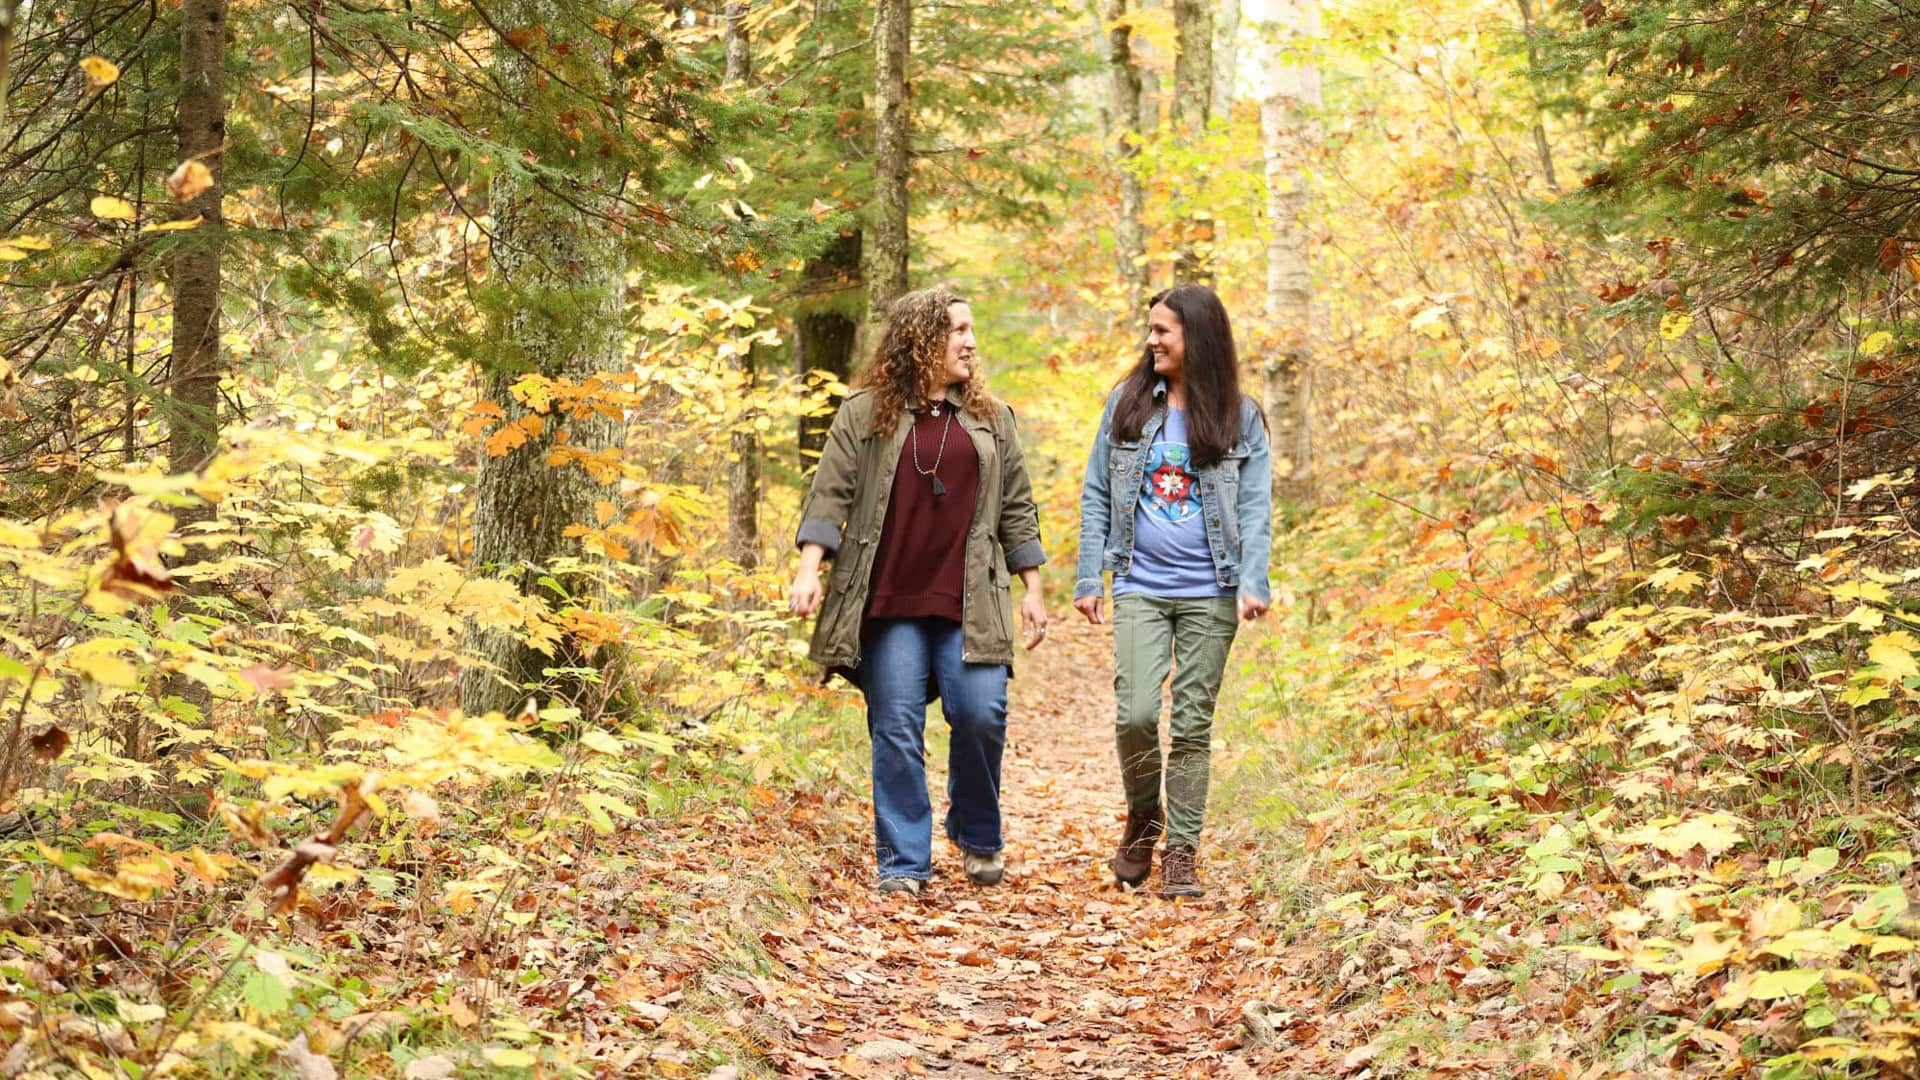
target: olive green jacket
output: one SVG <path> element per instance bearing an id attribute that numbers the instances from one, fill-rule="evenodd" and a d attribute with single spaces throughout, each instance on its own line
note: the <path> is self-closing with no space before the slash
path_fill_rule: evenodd
<path id="1" fill-rule="evenodd" d="M 873 433 L 874 396 L 862 390 L 845 399 L 835 418 L 803 508 L 795 545 L 821 544 L 833 562 L 811 644 L 810 657 L 831 672 L 850 676 L 861 660 L 861 630 L 874 565 L 897 468 L 913 421 L 905 412 L 892 437 L 882 438 Z M 1012 411 L 1001 403 L 985 421 L 959 410 L 957 393 L 950 391 L 948 402 L 955 407 L 954 422 L 971 437 L 979 460 L 979 489 L 966 542 L 962 640 L 965 663 L 1012 664 L 1014 624 L 1010 585 L 1013 575 L 1044 563 L 1037 513 Z"/>

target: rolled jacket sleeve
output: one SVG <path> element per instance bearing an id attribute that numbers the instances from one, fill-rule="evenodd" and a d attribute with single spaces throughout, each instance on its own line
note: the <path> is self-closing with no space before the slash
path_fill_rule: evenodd
<path id="1" fill-rule="evenodd" d="M 1006 555 L 1006 567 L 1011 575 L 1035 568 L 1048 561 L 1041 542 L 1038 515 L 1017 426 L 1011 409 L 1003 406 L 1004 452 L 1002 456 L 1002 494 L 997 534 Z"/>
<path id="2" fill-rule="evenodd" d="M 803 506 L 795 541 L 796 547 L 819 543 L 830 557 L 838 552 L 854 501 L 858 448 L 856 435 L 851 429 L 850 411 L 843 404 L 832 422 L 825 447 Z"/>

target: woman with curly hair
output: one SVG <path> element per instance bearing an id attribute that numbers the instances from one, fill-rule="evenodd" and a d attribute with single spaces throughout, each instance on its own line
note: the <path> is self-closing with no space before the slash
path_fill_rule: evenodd
<path id="1" fill-rule="evenodd" d="M 964 852 L 964 872 L 977 885 L 999 884 L 1004 874 L 999 790 L 1013 644 L 1011 579 L 1018 575 L 1026 588 L 1021 613 L 1027 650 L 1039 646 L 1048 626 L 1037 568 L 1044 562 L 1037 515 L 1012 412 L 989 393 L 978 365 L 968 302 L 948 289 L 910 292 L 895 301 L 871 365 L 832 423 L 796 534 L 801 560 L 789 592 L 789 608 L 803 616 L 818 613 L 810 655 L 829 672 L 849 678 L 865 695 L 872 748 L 874 823 L 880 892 L 919 894 L 932 873 L 932 814 L 925 773 L 925 706 L 937 697 L 951 730 L 946 835 Z M 824 559 L 833 563 L 824 587 L 819 572 Z"/>
<path id="2" fill-rule="evenodd" d="M 1137 887 L 1150 875 L 1156 843 L 1164 836 L 1162 894 L 1200 897 L 1195 855 L 1207 800 L 1213 713 L 1226 662 L 1240 620 L 1258 619 L 1269 608 L 1270 452 L 1263 413 L 1239 388 L 1237 354 L 1227 312 L 1213 290 L 1188 283 L 1151 298 L 1145 349 L 1109 397 L 1087 461 L 1082 498 L 1082 523 L 1074 605 L 1091 623 L 1102 623 L 1106 572 L 1112 572 L 1117 746 L 1127 807 L 1126 824 L 1111 866 L 1120 884 Z M 1170 748 L 1163 761 L 1160 738 L 1162 691 L 1171 673 Z"/>

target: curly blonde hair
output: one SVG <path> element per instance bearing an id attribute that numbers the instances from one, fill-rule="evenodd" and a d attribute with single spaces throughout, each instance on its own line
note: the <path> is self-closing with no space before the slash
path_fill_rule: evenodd
<path id="1" fill-rule="evenodd" d="M 906 293 L 895 300 L 871 362 L 858 384 L 874 393 L 873 432 L 885 438 L 895 433 L 902 412 L 914 411 L 945 396 L 944 379 L 947 337 L 952 327 L 950 306 L 967 301 L 948 287 L 934 287 Z M 976 355 L 970 379 L 964 385 L 961 408 L 976 418 L 987 419 L 995 401 L 988 389 Z"/>

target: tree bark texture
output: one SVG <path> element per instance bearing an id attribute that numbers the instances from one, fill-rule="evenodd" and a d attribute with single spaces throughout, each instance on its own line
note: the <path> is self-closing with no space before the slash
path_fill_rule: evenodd
<path id="1" fill-rule="evenodd" d="M 1176 46 L 1172 108 L 1173 128 L 1182 144 L 1193 145 L 1203 137 L 1209 121 L 1213 90 L 1213 20 L 1210 0 L 1173 0 Z M 1196 212 L 1181 224 L 1174 274 L 1176 283 L 1212 284 L 1211 267 L 1214 242 L 1214 222 L 1210 214 Z"/>
<path id="2" fill-rule="evenodd" d="M 856 230 L 845 234 L 804 266 L 802 296 L 796 311 L 795 369 L 803 378 L 811 371 L 826 371 L 843 383 L 850 383 L 860 320 L 857 299 L 861 288 L 862 232 Z M 818 417 L 803 416 L 798 423 L 799 466 L 804 471 L 816 464 L 831 423 L 831 414 Z"/>
<path id="3" fill-rule="evenodd" d="M 0 0 L 0 145 L 5 145 L 10 135 L 10 127 L 7 110 L 9 94 L 13 45 L 20 7 L 19 0 Z"/>
<path id="4" fill-rule="evenodd" d="M 1203 133 L 1209 121 L 1213 91 L 1213 20 L 1210 0 L 1172 0 L 1176 37 L 1172 118 L 1175 129 L 1185 138 L 1194 138 Z"/>
<path id="5" fill-rule="evenodd" d="M 760 470 L 761 443 L 751 414 L 742 418 L 742 425 L 730 435 L 728 526 L 730 556 L 745 570 L 757 567 L 759 538 Z M 751 76 L 750 42 L 744 19 L 749 5 L 741 0 L 730 0 L 725 6 L 725 79 L 730 84 L 746 85 Z M 744 350 L 738 358 L 742 393 L 747 401 L 754 399 L 757 379 L 757 343 Z"/>
<path id="6" fill-rule="evenodd" d="M 222 152 L 225 141 L 225 66 L 227 0 L 182 0 L 180 87 L 175 120 L 180 159 L 201 161 L 213 176 L 210 186 L 178 208 L 182 218 L 203 217 L 203 225 L 184 237 L 169 266 L 173 313 L 167 408 L 170 470 L 180 473 L 201 469 L 215 452 L 219 431 L 219 385 L 223 371 L 219 334 L 222 275 Z"/>
<path id="7" fill-rule="evenodd" d="M 1270 226 L 1265 314 L 1277 337 L 1264 369 L 1264 400 L 1272 431 L 1274 495 L 1281 501 L 1299 501 L 1310 495 L 1312 478 L 1310 409 L 1313 383 L 1313 289 L 1308 230 L 1305 219 L 1310 195 L 1310 155 L 1314 136 L 1312 110 L 1319 105 L 1318 69 L 1301 52 L 1305 41 L 1318 34 L 1317 0 L 1278 0 L 1272 6 L 1273 18 L 1262 34 L 1267 86 L 1260 110 Z"/>
<path id="8" fill-rule="evenodd" d="M 1115 223 L 1115 253 L 1117 274 L 1126 287 L 1129 312 L 1138 313 L 1148 294 L 1150 277 L 1142 219 L 1145 203 L 1144 186 L 1134 167 L 1140 151 L 1141 72 L 1134 59 L 1131 28 L 1123 21 L 1129 13 L 1129 0 L 1105 0 L 1101 17 L 1107 29 L 1111 124 L 1111 148 L 1120 185 L 1120 203 Z"/>
<path id="9" fill-rule="evenodd" d="M 911 164 L 911 122 L 907 68 L 911 37 L 911 0 L 877 0 L 873 34 L 876 42 L 875 149 L 875 219 L 873 227 L 873 262 L 869 272 L 870 318 L 884 318 L 893 300 L 909 289 L 909 220 L 908 181 Z"/>
<path id="10" fill-rule="evenodd" d="M 749 415 L 742 418 L 742 426 L 730 434 L 728 481 L 728 532 L 730 557 L 743 569 L 752 570 L 757 566 L 759 541 L 758 512 L 760 501 L 760 439 L 751 424 L 754 417 Z M 743 351 L 738 358 L 739 369 L 743 377 L 742 391 L 750 400 L 755 394 L 758 344 Z"/>
<path id="11" fill-rule="evenodd" d="M 1241 17 L 1241 0 L 1219 0 L 1214 39 L 1211 115 L 1225 119 L 1230 118 L 1235 98 L 1238 69 L 1238 36 Z"/>
<path id="12" fill-rule="evenodd" d="M 749 5 L 739 0 L 729 0 L 724 7 L 725 29 L 725 81 L 729 83 L 744 83 L 751 77 L 751 59 L 749 34 L 745 25 L 745 18 Z"/>
<path id="13" fill-rule="evenodd" d="M 492 313 L 490 331 L 503 362 L 490 378 L 489 398 L 503 409 L 506 424 L 522 420 L 531 410 L 512 396 L 511 385 L 527 372 L 578 384 L 622 369 L 625 257 L 619 234 L 603 215 L 611 202 L 587 176 L 544 180 L 566 190 L 548 190 L 534 177 L 505 172 L 493 181 L 488 197 L 493 223 L 492 260 L 497 279 L 508 288 L 512 300 Z M 578 418 L 549 413 L 539 433 L 504 455 L 483 457 L 477 485 L 472 562 L 476 572 L 513 578 L 522 592 L 556 604 L 560 599 L 538 583 L 552 558 L 580 553 L 578 541 L 563 535 L 568 526 L 592 522 L 595 500 L 609 498 L 614 488 L 577 464 L 548 465 L 548 454 L 561 443 L 588 453 L 618 453 L 625 430 L 619 415 Z M 568 679 L 557 684 L 542 678 L 543 668 L 579 663 L 576 658 L 544 656 L 510 633 L 475 630 L 468 650 L 498 669 L 470 666 L 462 677 L 461 704 L 469 713 L 516 710 L 529 693 L 523 685 L 545 683 L 558 695 L 583 705 L 588 686 Z M 503 41 L 496 46 L 498 75 L 509 97 L 537 110 L 553 91 L 526 56 Z M 518 0 L 494 8 L 504 33 L 530 25 L 565 26 L 546 1 Z M 591 587 L 584 581 L 565 581 L 576 593 Z"/>

